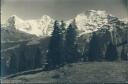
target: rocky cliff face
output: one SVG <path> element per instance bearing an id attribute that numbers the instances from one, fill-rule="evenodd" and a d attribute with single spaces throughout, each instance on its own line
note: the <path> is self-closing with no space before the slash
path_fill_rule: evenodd
<path id="1" fill-rule="evenodd" d="M 88 34 L 85 34 L 80 37 L 80 39 L 85 39 L 81 41 L 83 41 L 83 43 L 80 43 L 78 44 L 83 45 L 81 47 L 84 45 L 81 44 L 86 44 L 84 46 L 81 51 L 83 50 L 84 53 L 82 54 L 86 54 L 84 56 L 88 55 L 90 51 L 90 49 L 92 49 L 92 52 L 90 52 L 94 54 L 92 55 L 96 55 L 98 51 L 100 53 L 97 55 L 101 55 L 104 59 L 106 52 L 107 54 L 107 49 L 110 44 L 113 44 L 115 47 L 116 45 L 118 57 L 121 59 L 121 53 L 124 52 L 124 48 L 122 47 L 125 47 L 126 51 L 125 49 L 125 55 L 127 59 L 128 56 L 126 54 L 128 54 L 128 50 L 126 49 L 128 42 L 128 24 L 126 20 L 124 21 L 123 19 L 123 21 L 119 19 L 114 16 L 110 15 L 107 15 L 107 23 L 103 24 L 100 28 L 97 28 L 97 31 L 94 31 Z M 92 47 L 94 47 L 95 46 L 96 48 L 95 47 L 93 51 Z M 96 51 L 96 53 L 93 52 Z M 79 40 L 77 41 L 79 42 Z M 96 46 L 95 44 L 96 42 Z"/>
<path id="2" fill-rule="evenodd" d="M 78 41 L 79 43 L 79 48 L 85 59 L 86 58 L 85 60 L 87 60 L 87 58 L 86 56 L 88 56 L 90 51 L 90 53 L 93 53 L 93 55 L 97 55 L 95 54 L 102 56 L 103 60 L 105 57 L 105 56 L 107 53 L 108 46 L 111 44 L 116 47 L 118 58 L 119 56 L 119 60 L 126 58 L 125 59 L 125 60 L 128 59 L 128 49 L 127 51 L 128 44 L 127 46 L 128 42 L 128 25 L 123 23 L 119 21 L 113 22 L 116 23 L 112 26 L 108 26 L 108 25 L 103 26 L 100 30 L 94 32 L 86 35 L 86 34 L 81 36 Z M 121 57 L 124 56 L 124 58 Z M 97 53 L 98 52 L 100 53 Z"/>
<path id="3" fill-rule="evenodd" d="M 38 68 L 43 67 L 46 61 L 46 56 L 49 40 L 50 33 L 52 32 L 53 28 L 53 22 L 55 21 L 46 16 L 42 17 L 43 19 L 40 20 L 35 22 L 35 21 L 24 21 L 15 16 L 13 16 L 8 20 L 9 26 L 5 27 L 5 30 L 4 28 L 2 33 L 3 37 L 3 40 L 1 52 L 2 53 L 1 57 L 2 69 L 2 75 L 5 75 L 15 73 L 22 71 Z M 106 54 L 108 54 L 110 45 L 116 47 L 118 58 L 118 60 L 128 60 L 128 21 L 119 19 L 116 17 L 106 13 L 105 11 L 96 11 L 92 10 L 85 13 L 80 14 L 75 17 L 75 23 L 73 23 L 77 25 L 78 39 L 77 41 L 78 45 L 78 50 L 82 56 L 82 59 L 85 61 L 89 60 L 88 56 L 92 53 L 91 55 L 97 55 L 104 59 L 97 60 L 98 61 L 104 61 L 105 59 Z M 65 21 L 66 25 L 67 26 L 72 23 L 73 20 L 68 20 L 70 21 Z M 40 23 L 42 20 L 42 25 L 36 23 Z M 37 25 L 33 26 L 31 26 L 35 24 Z M 31 22 L 30 23 L 30 24 L 27 23 Z M 10 28 L 12 27 L 13 29 Z M 33 32 L 36 31 L 38 32 Z"/>

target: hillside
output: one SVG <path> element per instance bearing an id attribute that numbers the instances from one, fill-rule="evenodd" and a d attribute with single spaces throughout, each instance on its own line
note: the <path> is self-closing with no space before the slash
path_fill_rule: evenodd
<path id="1" fill-rule="evenodd" d="M 127 18 L 123 19 L 121 19 L 104 11 L 96 10 L 89 10 L 89 11 L 79 14 L 75 17 L 67 21 L 62 21 L 62 22 L 58 21 L 57 20 L 58 24 L 55 24 L 56 21 L 46 15 L 39 19 L 27 20 L 23 20 L 16 16 L 17 15 L 10 16 L 5 24 L 1 26 L 1 32 L 2 30 L 1 37 L 1 62 L 1 76 L 6 76 L 12 74 L 13 74 L 24 71 L 32 70 L 43 67 L 47 64 L 49 64 L 48 61 L 48 53 L 50 50 L 50 43 L 54 44 L 53 49 L 50 57 L 52 61 L 54 57 L 54 62 L 53 62 L 49 65 L 55 65 L 54 63 L 61 60 L 58 58 L 61 58 L 62 65 L 66 63 L 65 59 L 69 58 L 68 62 L 75 62 L 79 61 L 83 62 L 92 61 L 120 61 L 122 60 L 127 61 L 128 59 L 128 22 Z M 53 31 L 57 28 L 62 31 L 56 32 L 58 35 L 53 42 L 51 42 L 52 37 L 51 32 L 55 32 Z M 67 33 L 68 29 L 72 27 L 72 28 L 76 34 L 77 35 L 72 35 L 72 31 L 68 35 Z M 61 30 L 62 26 L 61 26 L 63 22 L 66 26 L 63 27 L 64 31 Z M 74 41 L 71 41 L 69 45 L 67 46 L 66 46 L 69 40 L 72 40 L 73 37 Z M 75 55 L 74 54 L 79 57 L 77 58 L 71 57 Z M 73 47 L 68 48 L 73 43 Z M 60 52 L 64 56 L 60 57 Z M 61 65 L 61 63 L 56 63 L 57 65 Z M 66 53 L 69 52 L 68 56 L 64 53 Z M 60 39 L 59 38 L 63 41 L 56 40 L 56 39 Z M 63 36 L 61 38 L 61 36 L 63 32 Z M 77 54 L 74 52 L 78 52 Z M 57 27 L 54 26 L 57 25 Z M 69 54 L 72 53 L 72 55 Z M 69 38 L 68 40 L 66 39 Z M 64 47 L 59 47 L 62 46 Z"/>
<path id="2" fill-rule="evenodd" d="M 61 83 L 59 82 L 64 83 L 95 83 L 95 82 L 99 84 L 103 82 L 108 82 L 106 83 L 114 82 L 119 83 L 123 82 L 124 83 L 128 82 L 128 62 L 92 62 L 90 63 L 86 62 L 84 63 L 77 63 L 65 65 L 66 66 L 62 67 L 59 69 L 54 70 L 50 71 L 44 71 L 32 74 L 22 75 L 17 76 L 15 77 L 9 78 L 6 82 L 10 82 L 8 80 L 19 80 L 16 82 L 30 82 L 34 83 L 37 82 L 44 83 L 48 83 L 52 82 L 53 83 L 58 83 L 56 82 Z M 6 81 L 2 81 L 4 82 Z"/>

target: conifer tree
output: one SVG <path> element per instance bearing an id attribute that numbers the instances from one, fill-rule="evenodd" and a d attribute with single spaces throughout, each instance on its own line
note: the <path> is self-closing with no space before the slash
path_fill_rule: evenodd
<path id="1" fill-rule="evenodd" d="M 102 59 L 101 51 L 99 42 L 99 38 L 97 36 L 95 32 L 94 32 L 90 41 L 89 46 L 88 60 L 89 61 L 101 61 Z"/>
<path id="2" fill-rule="evenodd" d="M 60 29 L 61 27 L 60 35 L 61 39 L 60 37 L 60 47 L 61 57 L 60 59 L 62 66 L 65 62 L 65 33 L 66 31 L 65 27 L 66 25 L 63 20 L 62 22 L 61 20 L 61 24 Z"/>
<path id="3" fill-rule="evenodd" d="M 66 35 L 66 40 L 65 44 L 66 48 L 66 52 L 64 53 L 66 53 L 65 58 L 66 56 L 66 62 L 70 63 L 78 61 L 77 60 L 78 53 L 77 50 L 77 46 L 76 42 L 77 38 L 76 36 L 77 36 L 76 28 L 77 28 L 75 24 L 76 23 L 71 23 L 73 24 L 70 24 L 67 30 Z M 74 22 L 75 22 L 75 21 L 74 20 Z"/>
<path id="4" fill-rule="evenodd" d="M 128 56 L 126 51 L 125 53 L 125 48 L 123 47 L 121 54 L 121 59 L 127 61 L 128 60 Z"/>
<path id="5" fill-rule="evenodd" d="M 9 73 L 16 73 L 17 71 L 17 63 L 16 56 L 13 52 L 12 54 L 12 57 L 11 57 L 9 69 Z"/>
<path id="6" fill-rule="evenodd" d="M 25 52 L 24 52 L 26 48 L 24 43 L 23 42 L 20 46 L 21 49 L 19 50 L 20 54 L 18 57 L 18 63 L 16 63 L 20 65 L 18 65 L 18 69 L 19 73 L 21 71 L 27 70 L 27 69 L 28 66 L 26 66 L 27 62 L 25 56 Z"/>
<path id="7" fill-rule="evenodd" d="M 89 51 L 89 46 L 86 46 L 90 44 L 88 44 L 86 45 L 85 45 L 82 57 L 83 57 L 83 60 L 81 61 L 87 62 L 88 61 Z"/>
<path id="8" fill-rule="evenodd" d="M 34 68 L 41 68 L 42 64 L 42 56 L 41 52 L 39 48 L 37 48 L 36 51 L 35 57 L 34 62 L 35 60 L 35 64 Z"/>
<path id="9" fill-rule="evenodd" d="M 116 46 L 112 44 L 112 42 L 108 45 L 107 50 L 105 55 L 105 59 L 108 61 L 116 61 L 118 58 L 117 50 Z"/>
<path id="10" fill-rule="evenodd" d="M 54 26 L 54 30 L 53 30 L 49 45 L 47 56 L 47 63 L 49 63 L 45 66 L 48 68 L 52 68 L 51 69 L 58 67 L 61 63 L 61 50 L 62 46 L 61 41 L 62 43 L 61 39 L 62 41 L 62 34 L 61 36 L 62 32 L 62 29 L 61 31 L 60 25 L 58 21 L 55 21 Z"/>

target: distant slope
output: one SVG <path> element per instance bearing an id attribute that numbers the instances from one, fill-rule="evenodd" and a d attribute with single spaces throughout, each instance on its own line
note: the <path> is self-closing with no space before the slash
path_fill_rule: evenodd
<path id="1" fill-rule="evenodd" d="M 13 29 L 9 28 L 11 29 L 4 27 L 2 27 L 1 30 L 1 42 L 3 43 L 7 42 L 11 42 L 20 41 L 29 40 L 33 38 L 38 38 L 34 35 L 30 34 L 14 29 Z"/>
<path id="2" fill-rule="evenodd" d="M 1 48 L 2 50 L 7 48 L 12 47 L 18 44 L 20 44 L 24 42 L 29 41 L 33 39 L 40 38 L 34 35 L 23 32 L 15 29 L 6 27 L 2 27 L 1 30 Z"/>
<path id="3" fill-rule="evenodd" d="M 58 83 L 62 82 L 69 83 L 92 83 L 96 82 L 98 83 L 107 82 L 111 83 L 109 82 L 117 82 L 115 83 L 124 82 L 122 83 L 128 82 L 128 62 L 98 62 L 88 63 L 84 62 L 86 63 L 78 63 L 67 65 L 59 69 L 50 71 L 44 71 L 33 74 L 25 75 L 16 76 L 16 77 L 8 79 L 9 80 L 18 80 L 24 82 L 34 82 L 49 83 L 53 82 L 51 83 L 55 83 L 59 82 Z"/>

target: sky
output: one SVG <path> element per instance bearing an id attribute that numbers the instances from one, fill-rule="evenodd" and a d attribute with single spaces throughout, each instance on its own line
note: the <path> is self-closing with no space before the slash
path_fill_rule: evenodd
<path id="1" fill-rule="evenodd" d="M 38 19 L 42 17 L 44 15 L 48 15 L 55 19 L 63 20 L 67 20 L 72 18 L 76 16 L 78 14 L 85 11 L 90 10 L 106 10 L 107 12 L 112 14 L 121 18 L 128 18 L 128 0 L 2 0 L 1 3 L 2 7 L 1 8 L 2 17 L 1 15 L 2 23 L 3 23 L 12 15 L 16 15 L 21 18 L 25 20 L 32 19 Z"/>

